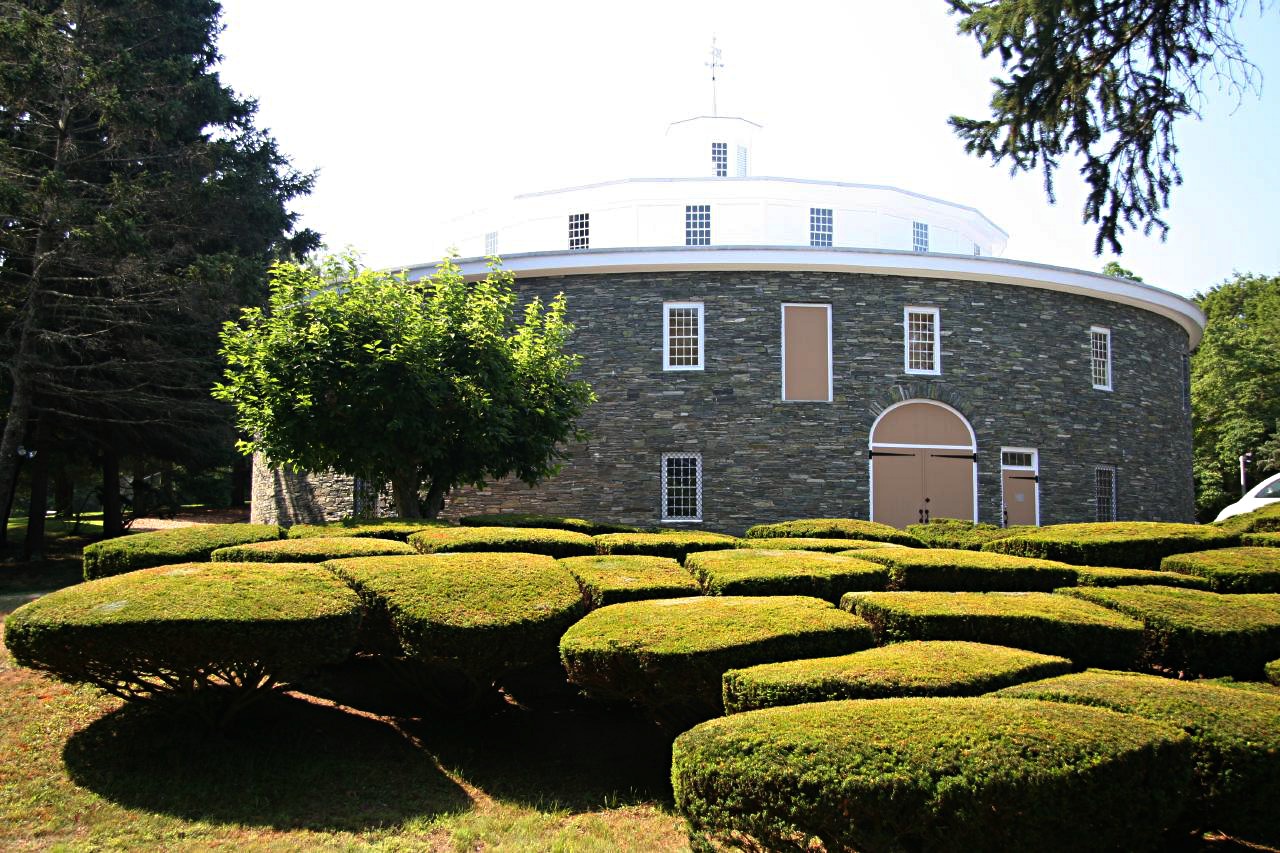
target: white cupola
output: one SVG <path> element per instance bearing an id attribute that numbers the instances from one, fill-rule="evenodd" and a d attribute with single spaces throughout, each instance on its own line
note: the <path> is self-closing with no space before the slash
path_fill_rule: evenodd
<path id="1" fill-rule="evenodd" d="M 664 174 L 669 177 L 749 177 L 752 173 L 756 145 L 762 126 L 745 118 L 722 116 L 699 116 L 672 123 L 668 126 L 665 136 Z"/>

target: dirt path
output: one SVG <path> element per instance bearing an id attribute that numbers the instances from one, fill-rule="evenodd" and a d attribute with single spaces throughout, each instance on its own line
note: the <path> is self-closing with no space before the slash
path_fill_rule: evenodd
<path id="1" fill-rule="evenodd" d="M 170 529 L 206 524 L 245 523 L 249 521 L 249 509 L 245 507 L 241 508 L 205 510 L 178 513 L 172 518 L 138 518 L 130 526 L 131 532 L 141 532 Z"/>

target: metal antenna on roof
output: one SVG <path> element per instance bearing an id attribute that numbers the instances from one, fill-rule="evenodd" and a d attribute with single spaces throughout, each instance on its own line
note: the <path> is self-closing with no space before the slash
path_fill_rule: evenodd
<path id="1" fill-rule="evenodd" d="M 713 93 L 713 116 L 718 116 L 717 87 L 717 69 L 725 67 L 720 61 L 721 55 L 721 51 L 716 45 L 716 39 L 713 35 L 711 50 L 711 61 L 704 64 L 711 69 L 711 77 Z"/>

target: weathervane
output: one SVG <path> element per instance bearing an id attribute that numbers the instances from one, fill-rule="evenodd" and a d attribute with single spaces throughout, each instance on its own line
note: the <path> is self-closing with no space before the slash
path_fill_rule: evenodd
<path id="1" fill-rule="evenodd" d="M 720 62 L 721 55 L 721 51 L 716 45 L 716 39 L 713 35 L 711 50 L 711 61 L 704 64 L 711 69 L 711 77 L 713 93 L 713 116 L 718 116 L 717 89 L 717 77 L 716 72 L 718 68 L 724 68 L 723 63 Z"/>

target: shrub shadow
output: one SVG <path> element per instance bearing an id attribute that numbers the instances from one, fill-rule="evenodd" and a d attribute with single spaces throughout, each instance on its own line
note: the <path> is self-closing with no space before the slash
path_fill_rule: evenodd
<path id="1" fill-rule="evenodd" d="M 398 824 L 408 819 L 454 813 L 473 806 L 467 792 L 441 772 L 434 759 L 384 722 L 286 696 L 267 700 L 251 711 L 228 733 L 212 732 L 187 718 L 153 709 L 127 706 L 105 716 L 73 735 L 64 747 L 63 758 L 70 777 L 77 784 L 123 806 L 195 820 L 321 831 L 355 831 Z"/>

